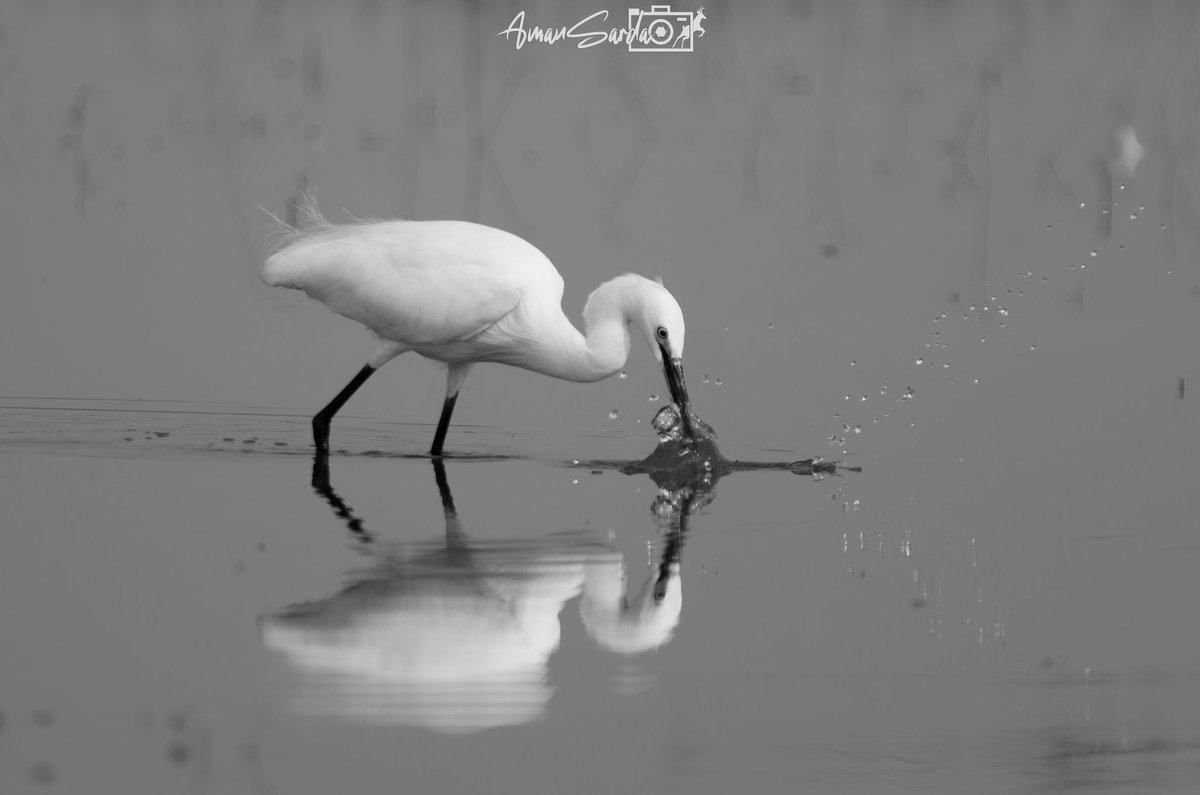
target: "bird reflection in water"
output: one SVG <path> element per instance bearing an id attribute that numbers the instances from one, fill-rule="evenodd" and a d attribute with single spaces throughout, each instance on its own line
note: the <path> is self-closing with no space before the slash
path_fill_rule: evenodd
<path id="1" fill-rule="evenodd" d="M 442 458 L 431 459 L 445 515 L 444 537 L 420 543 L 389 542 L 377 538 L 331 485 L 328 455 L 318 453 L 313 460 L 312 486 L 343 523 L 370 564 L 352 574 L 347 585 L 334 596 L 292 606 L 261 619 L 262 641 L 291 663 L 293 702 L 298 711 L 380 724 L 415 725 L 446 732 L 468 732 L 531 721 L 542 715 L 553 692 L 547 681 L 548 661 L 561 641 L 560 612 L 576 595 L 586 633 L 602 648 L 631 657 L 665 645 L 676 629 L 682 608 L 681 557 L 691 518 L 714 499 L 716 481 L 730 472 L 755 469 L 785 470 L 797 474 L 836 474 L 846 466 L 814 460 L 781 463 L 733 462 L 720 454 L 713 429 L 690 412 L 686 423 L 673 403 L 660 410 L 653 420 L 660 442 L 652 454 L 640 462 L 586 462 L 582 466 L 616 469 L 628 475 L 649 475 L 659 489 L 652 509 L 663 537 L 658 564 L 638 591 L 627 593 L 622 554 L 587 532 L 565 532 L 538 538 L 483 541 L 470 538 L 459 521 Z"/>
<path id="2" fill-rule="evenodd" d="M 628 655 L 655 649 L 668 642 L 679 620 L 681 605 L 680 559 L 687 518 L 669 520 L 660 563 L 639 591 L 627 595 L 622 554 L 589 533 L 569 532 L 531 539 L 472 540 L 461 526 L 441 458 L 432 461 L 445 515 L 445 537 L 422 543 L 385 542 L 374 535 L 331 485 L 327 455 L 314 457 L 312 485 L 343 523 L 370 562 L 364 570 L 353 572 L 341 592 L 316 601 L 293 605 L 260 621 L 263 642 L 289 662 L 288 686 L 293 706 L 301 713 L 336 716 L 360 722 L 421 726 L 439 731 L 461 733 L 528 722 L 542 715 L 553 691 L 547 680 L 548 660 L 561 641 L 559 615 L 568 601 L 579 594 L 582 622 L 598 646 Z"/>

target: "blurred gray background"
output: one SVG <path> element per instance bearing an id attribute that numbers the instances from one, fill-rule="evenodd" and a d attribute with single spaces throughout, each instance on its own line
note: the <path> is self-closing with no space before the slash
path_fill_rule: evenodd
<path id="1" fill-rule="evenodd" d="M 596 284 L 626 269 L 662 277 L 684 307 L 688 328 L 686 364 L 698 411 L 732 444 L 819 448 L 840 425 L 880 420 L 880 411 L 844 415 L 846 396 L 914 388 L 913 420 L 930 388 L 971 383 L 980 373 L 940 371 L 945 360 L 986 371 L 1001 414 L 1035 398 L 1053 433 L 1071 432 L 1085 395 L 1087 423 L 1114 421 L 1153 394 L 1173 398 L 1179 377 L 1197 379 L 1196 150 L 1200 68 L 1194 3 L 709 3 L 694 53 L 629 53 L 624 46 L 526 43 L 497 35 L 523 10 L 526 26 L 566 27 L 598 10 L 590 2 L 442 3 L 131 2 L 6 3 L 0 11 L 0 358 L 3 395 L 183 399 L 316 409 L 359 367 L 371 344 L 353 324 L 256 280 L 272 229 L 266 210 L 282 215 L 299 188 L 312 187 L 328 217 L 470 218 L 524 235 L 547 254 L 566 278 L 565 309 L 573 319 Z M 581 387 L 489 365 L 470 379 L 456 419 L 465 424 L 643 434 L 662 384 L 639 345 L 627 379 Z M 444 383 L 434 366 L 411 355 L 396 361 L 346 411 L 434 423 Z M 1118 129 L 1133 128 L 1146 153 L 1133 178 L 1118 174 Z M 932 322 L 942 314 L 980 324 L 954 344 Z M 943 406 L 967 425 L 989 433 L 996 414 Z M 913 364 L 934 343 L 948 345 L 922 369 Z"/>

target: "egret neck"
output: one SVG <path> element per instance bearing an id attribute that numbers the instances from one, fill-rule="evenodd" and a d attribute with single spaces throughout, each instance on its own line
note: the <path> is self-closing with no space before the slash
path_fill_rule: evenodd
<path id="1" fill-rule="evenodd" d="M 626 365 L 631 348 L 631 325 L 638 326 L 662 367 L 672 400 L 679 408 L 686 436 L 694 438 L 692 413 L 683 376 L 681 358 L 666 339 L 658 339 L 652 318 L 657 316 L 649 304 L 662 288 L 660 284 L 634 274 L 625 274 L 601 285 L 589 296 L 583 314 L 586 332 L 582 335 L 555 306 L 550 313 L 554 318 L 554 323 L 527 324 L 531 327 L 552 328 L 551 333 L 542 333 L 531 348 L 513 348 L 504 359 L 509 363 L 562 379 L 578 382 L 594 382 L 611 376 Z"/>
<path id="2" fill-rule="evenodd" d="M 630 326 L 636 316 L 632 309 L 630 292 L 617 286 L 619 277 L 598 287 L 589 297 L 583 315 L 586 330 L 583 335 L 566 317 L 559 306 L 546 306 L 535 323 L 525 319 L 521 326 L 537 329 L 538 333 L 528 348 L 515 347 L 505 352 L 503 361 L 556 378 L 583 383 L 599 381 L 620 371 L 627 361 L 631 348 Z"/>

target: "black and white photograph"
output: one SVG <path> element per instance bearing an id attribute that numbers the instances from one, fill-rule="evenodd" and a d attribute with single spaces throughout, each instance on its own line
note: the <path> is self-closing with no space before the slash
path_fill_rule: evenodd
<path id="1" fill-rule="evenodd" d="M 714 0 L 672 4 L 571 0 L 0 0 L 0 792 L 4 795 L 614 795 L 888 795 L 1189 795 L 1200 791 L 1200 424 L 1200 3 L 1192 0 Z"/>

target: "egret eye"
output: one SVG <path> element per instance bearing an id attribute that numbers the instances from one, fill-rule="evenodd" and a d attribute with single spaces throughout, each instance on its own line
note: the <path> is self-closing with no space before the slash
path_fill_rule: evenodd
<path id="1" fill-rule="evenodd" d="M 657 337 L 661 340 L 665 341 L 668 337 L 668 333 L 665 327 L 659 326 L 656 331 Z"/>

